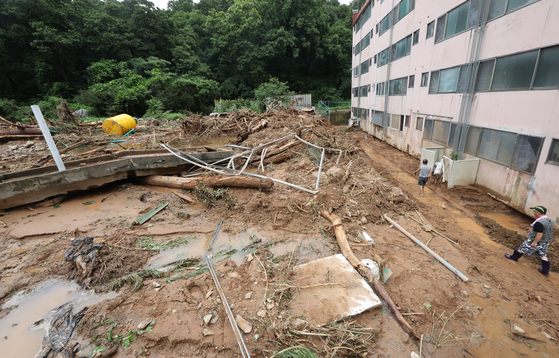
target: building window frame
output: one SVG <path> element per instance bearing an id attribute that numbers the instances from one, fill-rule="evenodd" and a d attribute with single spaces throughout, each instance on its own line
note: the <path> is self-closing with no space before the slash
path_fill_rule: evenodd
<path id="1" fill-rule="evenodd" d="M 424 121 L 424 117 L 416 117 L 416 124 L 415 129 L 421 131 L 423 130 Z"/>
<path id="2" fill-rule="evenodd" d="M 435 24 L 436 20 L 434 20 L 427 24 L 426 37 L 426 39 L 428 39 L 434 36 L 435 30 Z"/>
<path id="3" fill-rule="evenodd" d="M 546 158 L 545 164 L 549 164 L 557 166 L 559 166 L 559 139 L 557 138 L 551 138 L 552 142 L 549 148 L 548 154 Z M 557 148 L 557 161 L 553 159 L 555 152 L 554 154 L 555 145 Z"/>

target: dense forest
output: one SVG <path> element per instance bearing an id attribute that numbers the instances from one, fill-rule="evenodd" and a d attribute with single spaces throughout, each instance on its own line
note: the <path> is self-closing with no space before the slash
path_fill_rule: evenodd
<path id="1" fill-rule="evenodd" d="M 122 113 L 139 116 L 156 111 L 181 111 L 206 112 L 212 110 L 214 99 L 254 98 L 256 89 L 263 83 L 278 83 L 297 93 L 312 93 L 314 100 L 349 100 L 351 83 L 352 6 L 358 8 L 365 0 L 355 0 L 351 6 L 339 4 L 338 0 L 202 0 L 198 3 L 188 0 L 171 0 L 167 10 L 159 10 L 148 0 L 1 0 L 0 8 L 0 115 L 13 110 L 6 102 L 24 105 L 39 103 L 47 106 L 65 100 L 73 107 L 87 108 L 98 117 Z"/>

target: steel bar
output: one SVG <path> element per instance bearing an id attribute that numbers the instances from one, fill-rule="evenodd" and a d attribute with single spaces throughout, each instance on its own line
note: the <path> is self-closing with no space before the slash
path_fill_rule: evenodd
<path id="1" fill-rule="evenodd" d="M 325 154 L 325 149 L 323 149 L 322 152 L 321 158 L 318 171 L 317 180 L 315 190 L 318 191 L 319 187 L 321 172 L 323 164 L 323 162 Z"/>
<path id="2" fill-rule="evenodd" d="M 382 216 L 390 223 L 399 230 L 405 235 L 421 247 L 442 264 L 464 281 L 468 281 L 469 279 L 459 271 L 451 265 L 441 257 L 412 235 L 391 219 L 385 214 Z"/>

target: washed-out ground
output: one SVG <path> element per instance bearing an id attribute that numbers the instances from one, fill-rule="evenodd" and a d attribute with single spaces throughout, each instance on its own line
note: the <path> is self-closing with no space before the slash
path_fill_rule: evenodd
<path id="1" fill-rule="evenodd" d="M 424 198 L 418 197 L 417 179 L 412 174 L 419 161 L 358 130 L 348 131 L 340 127 L 329 132 L 352 149 L 344 156 L 328 155 L 317 196 L 277 184 L 268 190 L 229 188 L 234 204 L 228 209 L 223 202 L 210 209 L 202 203 L 186 203 L 167 188 L 120 182 L 73 195 L 56 206 L 26 205 L 0 214 L 0 235 L 3 249 L 0 255 L 0 349 L 5 357 L 31 357 L 39 350 L 51 309 L 71 300 L 89 308 L 71 342 L 80 342 L 78 357 L 118 345 L 118 357 L 240 357 L 240 351 L 216 287 L 202 260 L 219 223 L 223 222 L 211 251 L 213 265 L 233 314 L 249 322 L 252 327 L 243 337 L 252 357 L 269 357 L 286 348 L 299 345 L 307 347 L 322 357 L 410 357 L 411 351 L 430 357 L 553 357 L 559 355 L 558 275 L 553 271 L 547 279 L 537 272 L 538 260 L 522 258 L 517 264 L 502 257 L 521 243 L 532 219 L 490 198 L 482 188 L 470 187 L 447 189 L 443 185 L 429 184 Z M 320 210 L 328 210 L 340 217 L 352 248 L 358 259 L 372 258 L 371 248 L 360 239 L 364 230 L 375 240 L 374 248 L 394 273 L 384 285 L 401 312 L 423 339 L 414 340 L 400 327 L 388 309 L 382 307 L 320 326 L 300 312 L 320 305 L 316 288 L 293 276 L 293 267 L 341 252 L 330 222 L 320 217 Z M 91 283 L 84 289 L 73 283 L 77 271 L 62 259 L 72 239 L 89 235 L 104 243 Z M 287 162 L 266 166 L 266 175 L 303 185 L 313 185 L 318 167 L 316 152 L 303 148 Z M 386 214 L 469 278 L 468 283 L 461 280 L 381 217 Z M 336 279 L 334 270 L 312 273 L 322 289 L 349 290 L 349 285 Z M 165 201 L 170 205 L 143 225 L 131 225 L 134 220 Z M 432 231 L 423 231 L 418 211 L 434 229 L 455 242 L 458 246 Z M 548 255 L 556 272 L 558 256 L 555 242 Z M 512 324 L 524 330 L 522 336 L 513 334 Z M 270 138 L 253 137 L 253 146 Z M 205 145 L 222 146 L 210 139 Z M 12 141 L 1 146 L 26 144 Z"/>

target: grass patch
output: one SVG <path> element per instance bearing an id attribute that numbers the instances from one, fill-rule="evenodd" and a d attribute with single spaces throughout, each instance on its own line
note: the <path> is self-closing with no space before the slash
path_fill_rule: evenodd
<path id="1" fill-rule="evenodd" d="M 228 210 L 234 205 L 234 199 L 229 192 L 228 188 L 221 188 L 215 189 L 207 187 L 206 183 L 203 181 L 199 181 L 196 185 L 194 190 L 194 194 L 197 200 L 201 201 L 209 208 L 216 206 L 220 201 L 223 202 Z"/>
<path id="2" fill-rule="evenodd" d="M 301 346 L 295 346 L 283 350 L 274 354 L 271 358 L 319 358 L 319 356 L 317 355 L 312 351 L 308 348 Z"/>
<path id="3" fill-rule="evenodd" d="M 165 239 L 168 241 L 157 241 L 152 238 L 154 237 L 141 237 L 139 241 L 135 245 L 139 247 L 156 251 L 160 251 L 172 249 L 182 245 L 185 245 L 189 243 L 189 241 L 197 237 L 182 237 L 175 239 Z"/>

